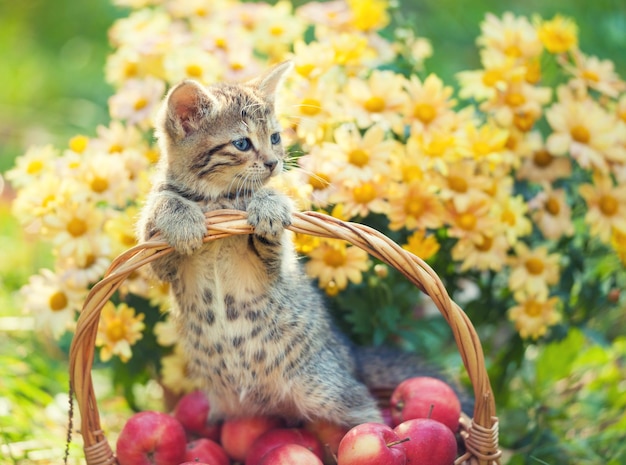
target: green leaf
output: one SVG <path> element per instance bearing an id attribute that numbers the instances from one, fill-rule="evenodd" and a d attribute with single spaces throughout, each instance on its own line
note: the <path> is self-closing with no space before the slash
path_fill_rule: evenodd
<path id="1" fill-rule="evenodd" d="M 567 337 L 559 342 L 554 342 L 546 346 L 539 355 L 536 362 L 536 387 L 540 392 L 551 388 L 555 381 L 562 379 L 568 376 L 571 370 L 573 364 L 583 348 L 585 342 L 585 338 L 582 332 L 576 328 L 571 328 Z"/>

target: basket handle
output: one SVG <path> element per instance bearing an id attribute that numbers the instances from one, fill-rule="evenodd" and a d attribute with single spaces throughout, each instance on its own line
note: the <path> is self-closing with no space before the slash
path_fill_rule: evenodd
<path id="1" fill-rule="evenodd" d="M 456 460 L 456 464 L 464 463 L 486 465 L 499 463 L 501 453 L 498 447 L 498 421 L 495 415 L 495 404 L 479 338 L 470 320 L 457 304 L 452 301 L 438 275 L 420 258 L 403 249 L 383 234 L 370 227 L 361 224 L 346 222 L 318 212 L 305 212 L 292 214 L 292 224 L 287 228 L 293 232 L 328 238 L 343 239 L 360 248 L 399 271 L 412 283 L 431 298 L 451 328 L 457 345 L 474 390 L 475 406 L 473 420 L 462 420 L 462 427 L 467 453 Z M 95 351 L 95 343 L 101 309 L 129 275 L 138 268 L 174 251 L 164 242 L 154 238 L 125 251 L 113 261 L 102 280 L 93 287 L 87 297 L 80 315 L 70 349 L 70 389 L 75 395 L 81 416 L 81 431 L 88 465 L 101 465 L 115 463 L 115 457 L 102 432 L 91 373 Z M 233 235 L 251 234 L 254 230 L 246 221 L 247 213 L 236 210 L 218 210 L 207 213 L 207 229 L 206 242 Z"/>

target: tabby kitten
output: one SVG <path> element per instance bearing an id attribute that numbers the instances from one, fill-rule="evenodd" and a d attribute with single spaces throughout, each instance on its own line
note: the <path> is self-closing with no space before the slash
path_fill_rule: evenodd
<path id="1" fill-rule="evenodd" d="M 243 84 L 221 83 L 205 88 L 192 81 L 184 81 L 168 93 L 158 118 L 157 133 L 163 155 L 158 176 L 140 217 L 139 234 L 145 241 L 157 233 L 174 248 L 175 252 L 154 262 L 151 267 L 159 278 L 170 283 L 173 297 L 173 315 L 189 364 L 190 375 L 199 378 L 210 400 L 212 420 L 238 415 L 269 414 L 298 419 L 322 419 L 348 426 L 383 419 L 364 382 L 375 382 L 383 378 L 392 385 L 415 372 L 399 359 L 397 375 L 382 369 L 390 360 L 378 361 L 372 351 L 357 352 L 333 325 L 320 295 L 301 268 L 285 229 L 290 223 L 292 204 L 287 197 L 264 186 L 270 178 L 281 172 L 285 155 L 274 107 L 276 89 L 291 64 L 283 62 L 255 80 Z M 204 212 L 224 208 L 245 210 L 255 233 L 203 243 L 206 227 Z"/>

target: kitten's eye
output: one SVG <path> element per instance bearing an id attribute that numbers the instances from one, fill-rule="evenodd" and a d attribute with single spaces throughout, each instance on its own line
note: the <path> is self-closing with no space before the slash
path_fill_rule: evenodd
<path id="1" fill-rule="evenodd" d="M 249 150 L 252 146 L 252 144 L 249 138 L 243 138 L 235 140 L 232 143 L 237 149 L 241 151 L 245 151 Z"/>
<path id="2" fill-rule="evenodd" d="M 273 145 L 280 143 L 281 139 L 280 133 L 276 132 L 277 133 L 273 133 L 270 137 L 270 140 Z"/>

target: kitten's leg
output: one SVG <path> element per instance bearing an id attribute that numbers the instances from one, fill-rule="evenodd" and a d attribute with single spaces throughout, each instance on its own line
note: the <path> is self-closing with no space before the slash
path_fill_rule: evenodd
<path id="1" fill-rule="evenodd" d="M 255 232 L 250 237 L 249 245 L 259 257 L 266 267 L 268 274 L 273 275 L 279 271 L 281 263 L 282 242 L 285 228 L 291 224 L 292 203 L 287 197 L 269 189 L 260 189 L 254 194 L 247 207 L 248 223 L 255 228 Z"/>
<path id="2" fill-rule="evenodd" d="M 142 220 L 141 233 L 143 239 L 147 240 L 158 233 L 162 239 L 175 249 L 175 252 L 151 263 L 152 269 L 161 280 L 170 281 L 174 278 L 181 261 L 202 245 L 206 230 L 205 216 L 198 204 L 172 192 L 165 190 L 156 195 L 148 212 Z"/>
<path id="3" fill-rule="evenodd" d="M 376 402 L 365 385 L 359 382 L 348 374 L 335 371 L 341 369 L 337 367 L 330 373 L 318 372 L 312 376 L 305 375 L 293 390 L 294 403 L 300 410 L 304 418 L 321 419 L 348 427 L 368 422 L 383 422 L 382 416 Z"/>

